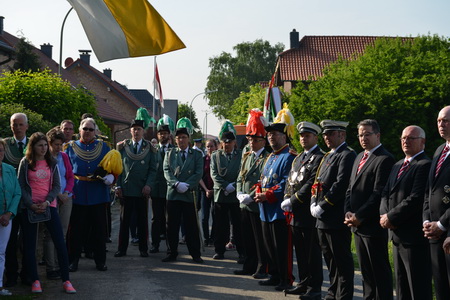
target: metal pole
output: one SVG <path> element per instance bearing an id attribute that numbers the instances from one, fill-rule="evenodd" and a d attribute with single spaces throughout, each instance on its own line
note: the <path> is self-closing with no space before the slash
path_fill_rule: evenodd
<path id="1" fill-rule="evenodd" d="M 156 94 L 155 96 L 156 89 L 155 85 L 156 77 L 156 56 L 154 56 L 154 73 L 153 90 L 153 114 L 155 121 L 152 125 L 152 129 L 153 137 L 156 137 L 155 130 L 155 123 L 158 121 L 156 120 L 155 107 L 156 103 L 155 98 Z"/>
<path id="2" fill-rule="evenodd" d="M 67 12 L 62 24 L 61 28 L 60 37 L 60 49 L 59 62 L 58 71 L 58 75 L 61 75 L 62 56 L 62 54 L 63 48 L 62 50 L 63 44 L 63 32 L 65 23 L 68 16 L 73 9 L 73 7 L 71 7 L 68 12 Z"/>

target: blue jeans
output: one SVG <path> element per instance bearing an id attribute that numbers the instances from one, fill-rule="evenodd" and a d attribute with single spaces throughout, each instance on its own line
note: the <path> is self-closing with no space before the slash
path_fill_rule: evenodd
<path id="1" fill-rule="evenodd" d="M 65 244 L 63 231 L 59 216 L 56 208 L 50 206 L 51 218 L 49 221 L 44 222 L 57 250 L 58 260 L 61 276 L 63 282 L 69 280 L 69 276 L 68 265 L 69 265 L 67 249 Z M 29 223 L 26 208 L 22 212 L 21 224 L 23 232 L 23 237 L 25 261 L 27 266 L 29 278 L 34 282 L 35 280 L 39 280 L 36 261 L 36 246 L 38 223 Z"/>

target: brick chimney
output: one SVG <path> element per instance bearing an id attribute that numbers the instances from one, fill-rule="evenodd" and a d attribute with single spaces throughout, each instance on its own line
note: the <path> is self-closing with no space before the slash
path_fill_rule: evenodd
<path id="1" fill-rule="evenodd" d="M 293 29 L 292 33 L 291 31 L 290 34 L 290 48 L 293 49 L 298 49 L 300 44 L 299 37 L 299 33 L 295 30 L 297 29 Z"/>
<path id="2" fill-rule="evenodd" d="M 4 21 L 4 17 L 2 16 L 0 16 L 0 35 L 3 35 Z"/>
<path id="3" fill-rule="evenodd" d="M 51 59 L 52 59 L 52 50 L 53 46 L 50 43 L 46 44 L 40 45 L 41 49 L 41 53 L 42 52 L 48 57 Z"/>
<path id="4" fill-rule="evenodd" d="M 105 75 L 110 79 L 112 79 L 112 70 L 108 68 L 109 69 L 103 69 L 103 74 Z"/>
<path id="5" fill-rule="evenodd" d="M 89 53 L 93 51 L 90 50 L 79 50 L 80 54 L 80 59 L 89 65 L 90 65 L 90 55 Z"/>

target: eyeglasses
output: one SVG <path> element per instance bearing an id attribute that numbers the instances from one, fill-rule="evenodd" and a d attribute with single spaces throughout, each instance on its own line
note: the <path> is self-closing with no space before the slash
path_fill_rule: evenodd
<path id="1" fill-rule="evenodd" d="M 373 132 L 366 132 L 368 133 L 360 134 L 356 135 L 357 138 L 366 138 L 372 135 L 373 134 L 375 133 Z"/>
<path id="2" fill-rule="evenodd" d="M 403 142 L 407 141 L 408 140 L 415 140 L 423 138 L 421 137 L 402 137 L 399 139 Z"/>
<path id="3" fill-rule="evenodd" d="M 92 128 L 89 128 L 85 127 L 81 129 L 84 131 L 88 131 L 92 132 L 96 129 Z"/>

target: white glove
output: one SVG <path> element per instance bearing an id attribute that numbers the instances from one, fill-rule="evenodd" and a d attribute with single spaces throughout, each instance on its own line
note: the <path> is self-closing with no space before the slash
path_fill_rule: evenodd
<path id="1" fill-rule="evenodd" d="M 239 200 L 241 204 L 247 205 L 251 203 L 252 201 L 253 203 L 253 200 L 249 194 L 240 194 L 238 197 Z"/>
<path id="2" fill-rule="evenodd" d="M 310 206 L 311 215 L 316 218 L 320 218 L 324 211 L 321 206 L 314 203 Z"/>
<path id="3" fill-rule="evenodd" d="M 292 210 L 292 205 L 289 198 L 285 199 L 284 199 L 281 204 L 281 209 L 285 211 L 286 212 L 291 212 Z"/>
<path id="4" fill-rule="evenodd" d="M 104 182 L 104 184 L 108 186 L 112 184 L 114 181 L 114 176 L 111 174 L 110 174 L 106 175 L 106 176 L 102 178 Z"/>
<path id="5" fill-rule="evenodd" d="M 225 192 L 229 194 L 233 193 L 236 189 L 235 188 L 233 185 L 235 183 L 230 183 L 230 185 L 229 183 L 225 189 Z"/>
<path id="6" fill-rule="evenodd" d="M 189 184 L 188 184 L 184 182 L 179 182 L 176 187 L 177 192 L 180 193 L 185 193 L 189 188 Z"/>

